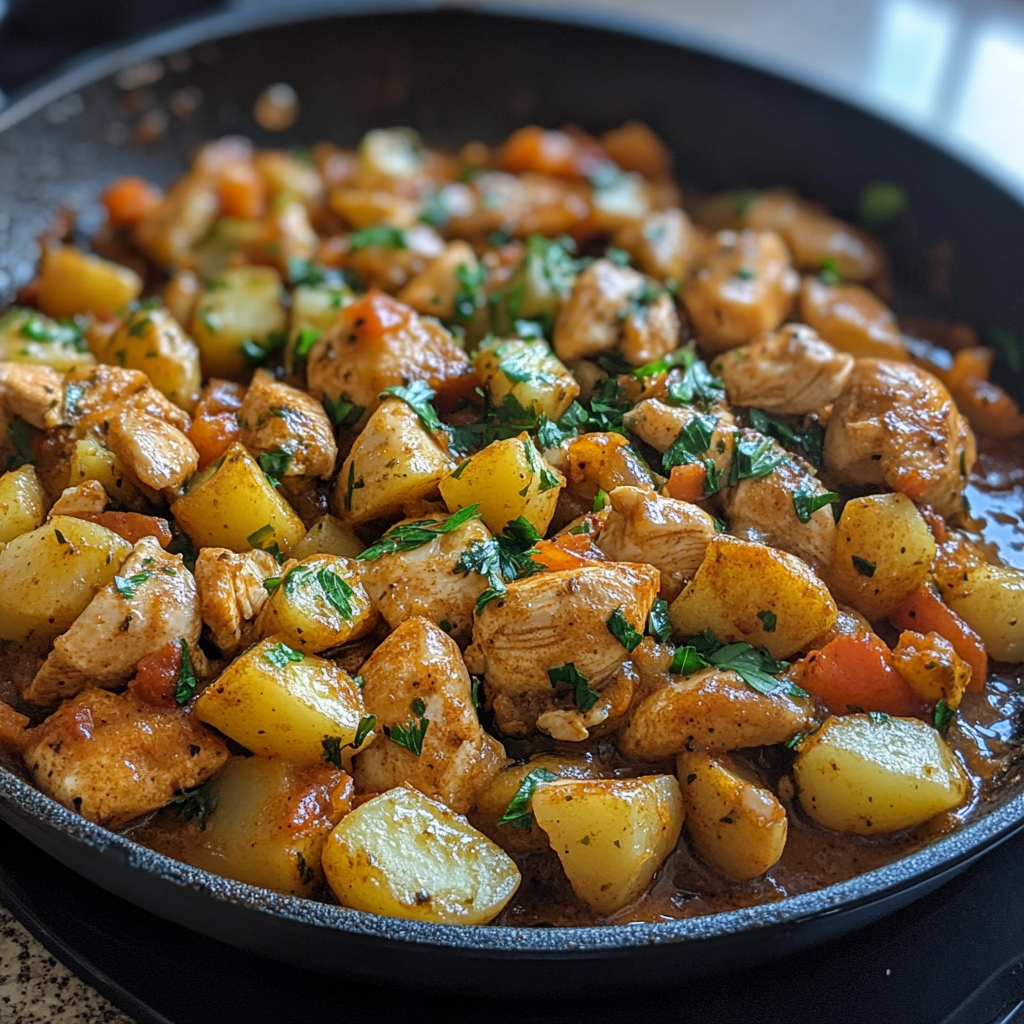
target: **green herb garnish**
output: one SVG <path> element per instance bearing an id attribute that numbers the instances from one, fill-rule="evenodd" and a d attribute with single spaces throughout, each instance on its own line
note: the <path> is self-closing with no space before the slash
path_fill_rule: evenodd
<path id="1" fill-rule="evenodd" d="M 413 550 L 433 541 L 437 536 L 452 532 L 471 520 L 480 518 L 479 511 L 479 504 L 474 504 L 458 511 L 445 520 L 423 520 L 399 525 L 391 529 L 383 538 L 357 556 L 357 560 L 368 561 L 390 554 Z"/>
<path id="2" fill-rule="evenodd" d="M 614 611 L 606 622 L 607 627 L 610 631 L 628 652 L 632 653 L 642 641 L 643 636 L 626 618 L 621 607 Z"/>
<path id="3" fill-rule="evenodd" d="M 537 785 L 541 783 L 555 780 L 558 776 L 544 768 L 537 768 L 527 774 L 524 778 L 501 818 L 499 818 L 497 824 L 506 825 L 525 831 L 531 830 L 533 819 L 530 809 L 530 802 Z"/>
<path id="4" fill-rule="evenodd" d="M 183 638 L 179 640 L 180 646 L 180 663 L 174 695 L 176 703 L 180 706 L 185 705 L 194 695 L 197 687 L 197 683 L 188 642 Z"/>
<path id="5" fill-rule="evenodd" d="M 816 493 L 801 488 L 793 493 L 792 498 L 795 511 L 797 516 L 801 522 L 808 523 L 815 512 L 839 500 L 839 494 L 835 492 Z"/>
<path id="6" fill-rule="evenodd" d="M 569 684 L 573 691 L 577 710 L 582 713 L 589 711 L 598 700 L 598 694 L 591 690 L 587 679 L 579 672 L 574 663 L 570 662 L 561 666 L 550 668 L 547 671 L 552 687 L 556 687 L 559 683 L 564 682 Z"/>
<path id="7" fill-rule="evenodd" d="M 530 557 L 536 550 L 534 546 L 541 536 L 525 517 L 520 516 L 505 527 L 502 536 L 474 542 L 463 553 L 454 568 L 454 572 L 464 574 L 473 572 L 486 577 L 489 586 L 477 599 L 476 608 L 478 615 L 493 600 L 505 597 L 508 583 L 542 571 L 545 567 Z"/>
<path id="8" fill-rule="evenodd" d="M 859 556 L 854 555 L 852 558 L 852 563 L 859 574 L 869 578 L 873 577 L 877 567 L 876 563 L 867 560 Z"/>
<path id="9" fill-rule="evenodd" d="M 295 663 L 304 660 L 304 655 L 283 642 L 277 642 L 265 648 L 262 652 L 263 658 L 279 669 L 285 669 L 291 663 Z"/>
<path id="10" fill-rule="evenodd" d="M 668 602 L 659 598 L 653 602 L 648 618 L 647 627 L 648 633 L 663 643 L 667 642 L 671 633 L 671 625 Z"/>

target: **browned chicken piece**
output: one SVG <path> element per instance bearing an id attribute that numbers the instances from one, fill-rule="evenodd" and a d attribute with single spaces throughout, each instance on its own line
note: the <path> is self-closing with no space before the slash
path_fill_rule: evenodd
<path id="1" fill-rule="evenodd" d="M 671 296 L 634 269 L 620 266 L 606 259 L 597 259 L 583 270 L 577 278 L 571 294 L 559 310 L 554 327 L 554 350 L 563 362 L 592 357 L 621 345 L 623 355 L 631 365 L 641 366 L 675 350 L 679 345 L 680 325 Z"/>
<path id="2" fill-rule="evenodd" d="M 354 781 L 361 792 L 380 792 L 408 783 L 458 813 L 468 812 L 479 794 L 508 761 L 501 744 L 482 730 L 473 701 L 471 682 L 457 645 L 442 629 L 422 617 L 413 617 L 400 624 L 362 666 L 363 697 L 367 712 L 377 716 L 377 729 L 384 733 L 370 747 L 356 755 L 353 761 Z M 422 729 L 422 749 L 418 754 L 395 741 L 397 730 Z"/>
<path id="3" fill-rule="evenodd" d="M 817 331 L 824 340 L 837 349 L 857 357 L 871 357 L 905 361 L 908 357 L 894 313 L 873 292 L 862 286 L 854 284 L 829 284 L 818 277 L 807 276 L 802 282 L 800 294 L 800 315 L 805 322 Z"/>
<path id="4" fill-rule="evenodd" d="M 630 254 L 644 273 L 661 280 L 681 282 L 685 279 L 692 265 L 699 259 L 703 246 L 703 240 L 683 210 L 675 207 L 650 213 L 640 225 L 628 225 L 614 234 L 613 243 Z"/>
<path id="5" fill-rule="evenodd" d="M 48 367 L 2 361 L 0 365 L 0 400 L 6 413 L 10 416 L 18 416 L 37 429 L 53 429 L 63 422 L 64 384 L 62 375 Z"/>
<path id="6" fill-rule="evenodd" d="M 208 778 L 228 760 L 227 745 L 190 714 L 179 710 L 166 710 L 100 689 L 91 689 L 64 703 L 41 725 L 31 731 L 22 757 L 40 791 L 90 820 L 114 829 L 149 811 L 155 810 Z"/>
<path id="7" fill-rule="evenodd" d="M 664 452 L 677 440 L 681 432 L 698 416 L 706 415 L 715 421 L 708 453 L 720 473 L 726 473 L 731 463 L 737 428 L 735 418 L 724 402 L 718 403 L 705 414 L 689 406 L 672 406 L 658 399 L 645 399 L 624 415 L 624 423 L 629 431 L 659 451 Z"/>
<path id="8" fill-rule="evenodd" d="M 618 487 L 609 493 L 611 508 L 595 544 L 613 560 L 636 563 L 647 562 L 660 570 L 660 597 L 670 602 L 679 594 L 685 581 L 692 577 L 704 559 L 706 547 L 716 531 L 714 518 L 692 503 L 663 497 L 650 490 L 636 487 Z"/>
<path id="9" fill-rule="evenodd" d="M 956 652 L 951 643 L 937 633 L 931 632 L 925 635 L 909 630 L 902 632 L 896 646 L 892 651 L 893 664 L 913 690 L 925 701 L 945 700 L 948 706 L 953 709 L 958 707 L 967 688 L 971 681 L 972 669 Z"/>
<path id="10" fill-rule="evenodd" d="M 114 688 L 132 677 L 140 660 L 175 639 L 183 639 L 191 646 L 198 642 L 202 624 L 195 581 L 180 556 L 165 552 L 155 537 L 145 537 L 137 542 L 113 582 L 100 590 L 67 632 L 56 639 L 53 649 L 24 694 L 25 699 L 40 704 L 50 704 L 73 695 L 89 687 Z"/>
<path id="11" fill-rule="evenodd" d="M 683 290 L 682 298 L 703 351 L 712 355 L 743 344 L 762 332 L 775 330 L 789 315 L 799 284 L 799 277 L 790 265 L 789 254 L 781 238 L 772 231 L 721 231 L 711 239 L 700 269 Z"/>
<path id="12" fill-rule="evenodd" d="M 141 410 L 120 404 L 109 413 L 106 443 L 134 482 L 171 497 L 175 497 L 198 468 L 199 453 L 189 439 L 178 427 Z"/>
<path id="13" fill-rule="evenodd" d="M 159 266 L 165 267 L 187 263 L 193 246 L 207 234 L 217 216 L 220 204 L 217 181 L 213 174 L 193 173 L 183 177 L 169 189 L 158 206 L 135 226 L 133 238 L 136 245 Z"/>
<path id="14" fill-rule="evenodd" d="M 60 515 L 78 517 L 96 514 L 104 511 L 109 501 L 108 495 L 102 484 L 95 480 L 86 480 L 79 484 L 65 489 L 51 508 L 49 514 L 49 518 Z"/>
<path id="15" fill-rule="evenodd" d="M 409 551 L 392 553 L 361 563 L 363 584 L 372 601 L 390 628 L 395 629 L 405 620 L 419 616 L 438 624 L 445 623 L 445 631 L 463 648 L 471 639 L 476 600 L 487 587 L 486 579 L 476 573 L 456 573 L 456 564 L 472 543 L 489 540 L 492 534 L 480 520 L 471 520 L 454 531 L 439 535 L 429 543 Z M 414 520 L 402 520 L 396 527 Z"/>
<path id="16" fill-rule="evenodd" d="M 561 742 L 579 742 L 604 735 L 616 729 L 632 704 L 637 684 L 637 673 L 631 662 L 627 661 L 620 666 L 616 676 L 600 690 L 596 703 L 587 711 L 581 711 L 575 706 L 575 697 L 569 693 L 565 695 L 564 702 L 569 706 L 553 708 L 542 712 L 537 719 L 535 728 Z"/>
<path id="17" fill-rule="evenodd" d="M 589 492 L 595 495 L 598 488 L 608 491 L 621 486 L 653 487 L 660 485 L 663 478 L 654 476 L 650 469 L 622 434 L 594 432 L 581 435 L 570 442 L 567 448 L 568 465 L 567 472 L 570 481 L 575 485 L 590 485 Z"/>
<path id="18" fill-rule="evenodd" d="M 150 415 L 186 433 L 192 423 L 189 415 L 173 403 L 152 385 L 144 372 L 102 364 L 91 367 L 83 367 L 70 372 L 65 379 L 65 414 L 75 438 L 94 436 L 101 440 L 105 437 L 110 416 L 115 409 L 127 408 Z"/>
<path id="19" fill-rule="evenodd" d="M 28 730 L 30 719 L 16 711 L 7 703 L 0 701 L 0 751 L 5 750 L 20 752 L 30 739 L 30 734 Z"/>
<path id="20" fill-rule="evenodd" d="M 344 309 L 334 327 L 318 340 L 309 355 L 307 370 L 309 390 L 317 401 L 327 395 L 333 402 L 342 398 L 366 410 L 362 423 L 379 403 L 379 395 L 386 388 L 420 380 L 435 389 L 470 372 L 466 355 L 454 343 L 448 331 L 434 320 L 422 318 L 411 308 L 380 292 L 371 292 Z"/>
<path id="21" fill-rule="evenodd" d="M 283 476 L 315 476 L 327 479 L 332 475 L 338 454 L 332 425 L 321 404 L 299 389 L 277 381 L 264 370 L 260 369 L 255 372 L 238 415 L 240 429 L 239 440 L 255 453 L 286 452 L 290 457 Z"/>
<path id="22" fill-rule="evenodd" d="M 826 344 L 813 330 L 803 325 L 787 324 L 777 332 L 759 336 L 748 345 L 724 353 L 711 363 L 711 371 L 725 383 L 728 401 L 734 405 L 759 408 L 772 413 L 788 415 L 803 415 L 821 410 L 833 402 L 842 390 L 853 367 L 853 357 Z"/>
<path id="23" fill-rule="evenodd" d="M 826 431 L 824 451 L 825 467 L 847 485 L 860 486 L 882 485 L 903 493 L 918 503 L 930 505 L 943 516 L 951 516 L 961 508 L 961 496 L 976 458 L 976 445 L 972 430 L 958 410 L 945 386 L 933 375 L 910 364 L 871 359 L 858 360 L 842 394 L 837 399 Z"/>
<path id="24" fill-rule="evenodd" d="M 435 230 L 421 223 L 405 229 L 401 237 L 404 244 L 399 248 L 386 245 L 369 245 L 351 252 L 347 258 L 347 265 L 368 288 L 377 288 L 390 292 L 396 292 L 427 270 L 431 263 L 444 253 L 445 243 Z"/>
<path id="25" fill-rule="evenodd" d="M 478 272 L 479 265 L 472 247 L 465 241 L 457 240 L 448 243 L 443 252 L 431 261 L 424 271 L 412 278 L 398 294 L 398 299 L 422 314 L 435 316 L 445 320 L 451 319 L 456 312 L 455 303 L 458 292 L 465 287 L 458 275 L 461 267 L 463 275 L 468 278 Z"/>
<path id="26" fill-rule="evenodd" d="M 831 564 L 835 540 L 836 523 L 831 505 L 826 505 L 814 511 L 805 523 L 797 513 L 797 495 L 803 495 L 810 499 L 827 492 L 810 467 L 794 457 L 787 457 L 766 476 L 741 479 L 736 486 L 723 489 L 722 498 L 732 533 L 741 539 L 760 542 L 797 556 L 809 564 L 820 574 Z M 774 455 L 785 455 L 784 450 L 773 441 Z"/>
<path id="27" fill-rule="evenodd" d="M 275 558 L 267 552 L 254 550 L 241 554 L 222 548 L 202 547 L 197 558 L 194 572 L 202 621 L 210 628 L 213 641 L 225 655 L 232 656 L 240 652 L 248 640 L 247 631 L 270 596 L 263 586 L 264 579 L 279 575 L 280 568 Z"/>
<path id="28" fill-rule="evenodd" d="M 655 761 L 689 750 L 701 749 L 723 751 L 785 742 L 812 725 L 812 708 L 808 701 L 787 696 L 782 682 L 779 690 L 767 696 L 751 688 L 733 671 L 708 668 L 683 678 L 666 673 L 635 705 L 626 722 L 617 735 L 619 749 L 625 757 L 646 761 Z"/>
<path id="29" fill-rule="evenodd" d="M 608 627 L 608 621 L 617 610 L 641 633 L 660 586 L 658 570 L 651 565 L 610 562 L 568 570 L 541 573 L 510 584 L 505 597 L 491 602 L 475 619 L 472 645 L 466 650 L 466 664 L 472 672 L 486 675 L 486 694 L 493 703 L 498 728 L 508 735 L 525 736 L 534 729 L 539 715 L 561 705 L 560 692 L 554 688 L 549 671 L 573 664 L 592 690 L 597 690 L 614 676 L 629 653 Z"/>

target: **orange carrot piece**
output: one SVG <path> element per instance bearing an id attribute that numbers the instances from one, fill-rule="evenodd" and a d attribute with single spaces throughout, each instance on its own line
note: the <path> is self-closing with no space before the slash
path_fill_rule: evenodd
<path id="1" fill-rule="evenodd" d="M 665 490 L 669 497 L 689 502 L 695 502 L 704 496 L 704 486 L 706 478 L 706 469 L 700 462 L 673 466 Z"/>
<path id="2" fill-rule="evenodd" d="M 602 147 L 594 140 L 560 131 L 545 130 L 537 126 L 526 126 L 514 132 L 501 147 L 498 162 L 501 169 L 513 173 L 536 173 L 576 180 L 585 179 L 599 164 L 608 161 Z"/>
<path id="3" fill-rule="evenodd" d="M 839 636 L 796 665 L 798 684 L 825 704 L 832 714 L 845 714 L 853 710 L 886 712 L 892 715 L 914 717 L 923 714 L 923 704 L 894 666 L 889 650 L 883 641 L 873 633 Z"/>
<path id="4" fill-rule="evenodd" d="M 558 571 L 575 569 L 588 564 L 592 564 L 593 560 L 564 548 L 554 541 L 542 540 L 535 545 L 536 551 L 531 557 L 533 561 L 543 564 L 548 571 Z"/>
<path id="5" fill-rule="evenodd" d="M 175 692 L 182 664 L 182 648 L 180 640 L 172 640 L 155 652 L 145 657 L 138 663 L 135 676 L 128 684 L 128 695 L 156 707 L 172 708 L 177 706 Z"/>
<path id="6" fill-rule="evenodd" d="M 208 383 L 202 394 L 192 423 L 187 434 L 199 454 L 199 468 L 204 468 L 223 455 L 240 434 L 236 411 L 241 407 L 246 391 L 245 386 L 215 378 Z"/>
<path id="7" fill-rule="evenodd" d="M 987 653 L 981 638 L 971 627 L 937 597 L 926 584 L 922 584 L 904 600 L 901 604 L 889 617 L 893 625 L 902 630 L 910 630 L 924 634 L 935 632 L 950 642 L 958 655 L 971 666 L 972 672 L 969 689 L 980 693 L 984 688 L 988 672 Z"/>
<path id="8" fill-rule="evenodd" d="M 140 177 L 126 176 L 115 180 L 103 194 L 102 201 L 107 209 L 109 218 L 113 226 L 119 228 L 132 227 L 151 213 L 159 204 L 162 198 L 162 191 Z"/>
<path id="9" fill-rule="evenodd" d="M 162 547 L 166 548 L 174 537 L 167 519 L 132 512 L 106 511 L 97 513 L 80 513 L 76 517 L 105 527 L 134 545 L 143 537 L 150 536 L 156 538 Z"/>
<path id="10" fill-rule="evenodd" d="M 224 216 L 252 220 L 261 218 L 265 215 L 267 201 L 265 184 L 251 163 L 244 162 L 228 163 L 221 171 L 219 177 L 219 187 L 222 212 Z"/>

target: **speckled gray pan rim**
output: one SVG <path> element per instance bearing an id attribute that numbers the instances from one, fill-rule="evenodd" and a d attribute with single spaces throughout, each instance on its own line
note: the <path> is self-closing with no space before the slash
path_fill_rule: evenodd
<path id="1" fill-rule="evenodd" d="M 1024 827 L 1024 794 L 1019 794 L 963 828 L 887 866 L 818 891 L 754 907 L 710 915 L 663 922 L 564 928 L 531 928 L 443 925 L 390 918 L 276 893 L 211 874 L 166 857 L 88 821 L 39 792 L 7 770 L 0 768 L 0 817 L 16 825 L 18 812 L 124 866 L 180 888 L 205 893 L 212 902 L 233 904 L 298 923 L 376 938 L 459 949 L 516 953 L 577 953 L 679 943 L 730 935 L 827 916 L 870 904 L 960 867 Z"/>
<path id="2" fill-rule="evenodd" d="M 663 922 L 568 928 L 530 928 L 440 925 L 384 917 L 275 893 L 220 877 L 175 861 L 81 818 L 0 766 L 0 816 L 16 827 L 24 817 L 134 872 L 140 872 L 170 886 L 205 894 L 213 903 L 230 904 L 299 924 L 379 939 L 481 952 L 561 955 L 655 946 L 718 938 L 845 913 L 875 903 L 959 869 L 1024 827 L 1024 793 L 1008 794 L 972 823 L 889 865 L 818 891 L 736 911 Z M 286 7 L 229 10 L 205 17 L 100 55 L 58 75 L 0 113 L 0 133 L 68 94 L 140 61 L 255 29 L 321 17 L 430 9 L 443 3 L 381 0 L 300 0 Z M 483 12 L 582 24 L 665 40 L 663 34 L 621 16 L 597 11 L 517 10 L 495 2 Z"/>

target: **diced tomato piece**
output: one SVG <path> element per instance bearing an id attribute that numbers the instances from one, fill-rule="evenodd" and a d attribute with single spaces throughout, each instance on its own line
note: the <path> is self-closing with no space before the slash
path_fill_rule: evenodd
<path id="1" fill-rule="evenodd" d="M 162 199 L 162 193 L 157 187 L 139 177 L 127 176 L 116 179 L 103 194 L 102 201 L 106 208 L 112 225 L 118 228 L 132 227 L 151 213 L 158 206 Z"/>
<path id="2" fill-rule="evenodd" d="M 135 677 L 128 684 L 128 695 L 154 706 L 169 708 L 177 707 L 175 692 L 182 664 L 182 648 L 180 640 L 172 640 L 155 652 L 142 659 L 138 664 Z"/>

